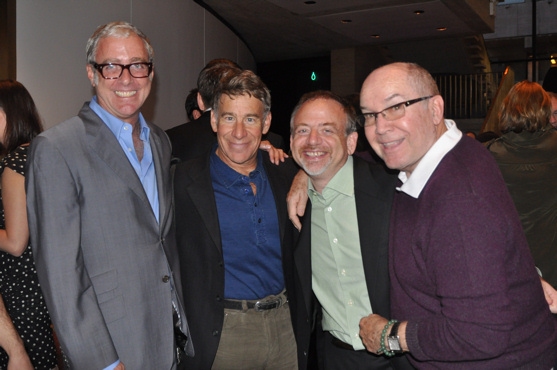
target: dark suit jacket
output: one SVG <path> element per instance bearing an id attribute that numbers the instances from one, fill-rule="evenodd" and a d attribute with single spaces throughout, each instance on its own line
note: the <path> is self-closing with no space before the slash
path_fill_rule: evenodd
<path id="1" fill-rule="evenodd" d="M 373 312 L 390 319 L 390 302 L 389 293 L 390 289 L 388 265 L 389 222 L 392 201 L 396 184 L 396 176 L 387 173 L 383 167 L 367 162 L 359 157 L 354 157 L 354 181 L 356 205 L 361 250 L 367 287 Z M 310 337 L 311 331 L 315 327 L 320 308 L 319 304 L 312 291 L 311 254 L 311 203 L 308 202 L 302 224 L 302 229 L 294 253 L 297 282 L 296 289 L 297 299 L 303 301 L 304 305 L 299 304 L 298 308 L 304 310 L 297 313 L 298 341 L 299 351 L 309 352 Z M 397 364 L 396 369 L 411 369 L 412 367 L 401 366 Z M 410 366 L 404 357 L 402 361 Z M 400 362 L 400 358 L 393 361 Z"/>
<path id="2" fill-rule="evenodd" d="M 216 135 L 213 131 L 211 125 L 211 111 L 206 111 L 196 120 L 182 124 L 167 130 L 166 132 L 170 139 L 172 146 L 172 155 L 184 162 L 202 155 L 212 148 L 213 144 L 217 143 Z M 277 148 L 285 149 L 283 138 L 279 135 L 271 132 L 264 136 L 263 140 L 269 140 L 272 145 Z"/>
<path id="3" fill-rule="evenodd" d="M 195 357 L 186 359 L 186 367 L 193 369 L 210 369 L 215 357 L 220 339 L 224 316 L 224 266 L 218 215 L 210 173 L 209 153 L 203 156 L 176 166 L 174 181 L 175 197 L 175 223 L 183 289 L 185 309 L 190 327 L 191 338 L 195 345 Z M 282 246 L 283 269 L 287 293 L 293 288 L 292 226 L 287 216 L 286 205 L 286 196 L 297 169 L 291 160 L 276 166 L 270 163 L 268 156 L 264 153 L 264 166 L 272 188 L 278 215 Z M 295 311 L 294 302 L 290 300 L 291 311 Z"/>

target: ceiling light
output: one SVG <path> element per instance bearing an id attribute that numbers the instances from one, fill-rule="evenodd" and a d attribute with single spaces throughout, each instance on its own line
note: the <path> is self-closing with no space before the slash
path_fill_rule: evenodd
<path id="1" fill-rule="evenodd" d="M 341 23 L 345 24 L 350 23 L 353 21 L 349 19 L 344 19 L 340 21 L 342 22 Z"/>
<path id="2" fill-rule="evenodd" d="M 380 36 L 379 34 L 372 34 L 370 37 L 377 39 L 381 37 Z"/>
<path id="3" fill-rule="evenodd" d="M 416 10 L 415 9 L 414 14 L 419 15 L 423 14 L 424 12 L 424 10 Z"/>
<path id="4" fill-rule="evenodd" d="M 447 27 L 438 27 L 437 30 L 440 31 L 446 31 L 447 29 Z"/>

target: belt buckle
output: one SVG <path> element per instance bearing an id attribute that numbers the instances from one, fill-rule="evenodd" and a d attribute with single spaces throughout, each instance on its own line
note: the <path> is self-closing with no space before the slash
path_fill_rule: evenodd
<path id="1" fill-rule="evenodd" d="M 254 306 L 255 311 L 262 311 L 277 308 L 281 306 L 282 300 L 280 297 L 276 297 L 278 298 L 272 300 L 266 301 L 257 301 Z"/>

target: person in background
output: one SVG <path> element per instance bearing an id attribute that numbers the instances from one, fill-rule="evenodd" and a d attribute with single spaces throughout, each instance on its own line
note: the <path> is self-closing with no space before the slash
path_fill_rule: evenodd
<path id="1" fill-rule="evenodd" d="M 557 128 L 557 93 L 553 92 L 547 92 L 550 97 L 551 101 L 551 109 L 550 124 L 555 128 Z"/>
<path id="2" fill-rule="evenodd" d="M 292 227 L 287 217 L 285 198 L 293 177 L 298 170 L 291 160 L 275 165 L 270 162 L 268 155 L 258 150 L 262 135 L 269 130 L 271 119 L 269 90 L 253 72 L 245 70 L 223 83 L 215 96 L 211 113 L 211 124 L 218 141 L 206 155 L 177 165 L 174 178 L 175 210 L 175 224 L 185 302 L 193 340 L 196 346 L 196 357 L 186 359 L 188 368 L 196 369 L 297 369 L 297 353 L 291 316 L 293 301 Z"/>
<path id="3" fill-rule="evenodd" d="M 367 352 L 359 336 L 359 320 L 372 312 L 390 316 L 388 262 L 388 232 L 389 216 L 396 178 L 393 174 L 388 174 L 382 166 L 352 155 L 357 147 L 356 116 L 352 107 L 343 99 L 328 91 L 317 91 L 304 94 L 291 115 L 291 144 L 292 156 L 310 178 L 305 184 L 305 190 L 311 200 L 307 206 L 300 235 L 294 253 L 295 264 L 300 286 L 298 301 L 300 325 L 297 336 L 298 344 L 309 354 L 311 328 L 316 327 L 317 358 L 323 369 L 413 369 L 403 355 L 390 359 Z"/>
<path id="4" fill-rule="evenodd" d="M 191 90 L 190 91 L 187 96 L 185 102 L 185 108 L 187 115 L 188 118 L 190 122 L 195 120 L 199 118 L 202 114 L 203 113 L 200 109 L 197 102 L 198 89 L 196 88 L 195 88 Z"/>
<path id="5" fill-rule="evenodd" d="M 29 144 L 42 130 L 42 124 L 34 102 L 28 91 L 21 83 L 11 80 L 2 80 L 0 84 L 0 138 L 2 159 L 0 163 L 1 188 L 0 197 L 0 348 L 0 369 L 54 369 L 57 363 L 56 352 L 49 314 L 39 284 L 32 250 L 29 243 L 29 231 L 27 219 L 25 188 L 26 163 Z"/>
<path id="6" fill-rule="evenodd" d="M 544 279 L 552 285 L 557 287 L 557 190 L 555 186 L 557 182 L 557 131 L 551 128 L 550 120 L 552 113 L 551 98 L 537 82 L 522 81 L 514 85 L 502 103 L 499 114 L 499 129 L 502 134 L 499 138 L 489 143 L 487 147 L 497 163 L 517 209 L 536 265 L 541 271 Z"/>
<path id="7" fill-rule="evenodd" d="M 407 352 L 413 365 L 421 369 L 551 369 L 557 361 L 557 322 L 549 310 L 518 214 L 495 161 L 480 143 L 462 134 L 453 121 L 444 119 L 444 102 L 431 75 L 418 65 L 410 63 L 393 63 L 374 70 L 366 79 L 361 89 L 361 107 L 365 119 L 366 135 L 373 148 L 389 167 L 400 171 L 391 214 L 389 258 L 391 289 L 391 318 L 373 314 L 360 320 L 360 334 L 366 347 L 370 352 L 387 356 Z"/>
<path id="8" fill-rule="evenodd" d="M 194 353 L 183 306 L 175 240 L 170 232 L 173 212 L 170 175 L 171 153 L 170 143 L 164 131 L 144 119 L 141 109 L 150 92 L 154 73 L 154 51 L 147 37 L 136 27 L 126 22 L 112 22 L 98 27 L 88 41 L 86 48 L 87 76 L 95 91 L 95 96 L 83 105 L 78 115 L 47 130 L 33 140 L 28 163 L 27 190 L 29 228 L 39 279 L 61 347 L 72 369 L 172 369 L 183 367 L 183 352 L 192 357 Z"/>

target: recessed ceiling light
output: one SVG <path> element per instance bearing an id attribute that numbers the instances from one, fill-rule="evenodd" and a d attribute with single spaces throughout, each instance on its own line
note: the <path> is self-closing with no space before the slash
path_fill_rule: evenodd
<path id="1" fill-rule="evenodd" d="M 377 38 L 376 39 L 380 38 L 380 35 L 378 34 L 373 34 L 369 37 L 373 38 Z"/>
<path id="2" fill-rule="evenodd" d="M 316 1 L 305 1 L 303 2 L 307 5 L 311 5 L 316 4 Z"/>
<path id="3" fill-rule="evenodd" d="M 438 27 L 437 30 L 440 31 L 446 31 L 447 29 L 447 27 Z"/>
<path id="4" fill-rule="evenodd" d="M 419 15 L 423 14 L 424 12 L 424 10 L 416 10 L 415 9 L 414 14 Z"/>
<path id="5" fill-rule="evenodd" d="M 349 19 L 344 19 L 340 21 L 342 22 L 341 23 L 345 24 L 350 23 L 353 21 Z"/>

